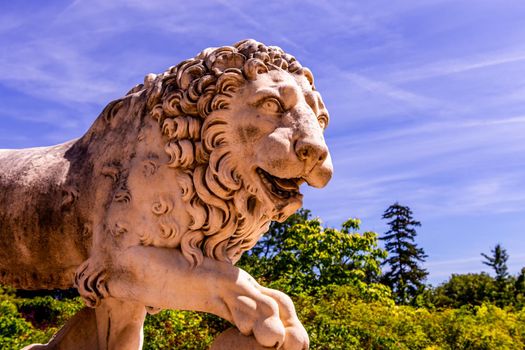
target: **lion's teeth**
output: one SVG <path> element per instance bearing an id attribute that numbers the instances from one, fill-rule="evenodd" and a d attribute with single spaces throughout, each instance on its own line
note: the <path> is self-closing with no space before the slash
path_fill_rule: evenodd
<path id="1" fill-rule="evenodd" d="M 296 181 L 292 179 L 288 179 L 274 178 L 274 180 L 277 186 L 284 190 L 289 191 L 295 190 L 298 187 Z"/>
<path id="2" fill-rule="evenodd" d="M 257 168 L 256 171 L 259 175 L 264 185 L 274 194 L 282 198 L 288 199 L 292 196 L 297 195 L 299 186 L 301 182 L 301 179 L 284 179 L 272 176 L 260 168 Z"/>

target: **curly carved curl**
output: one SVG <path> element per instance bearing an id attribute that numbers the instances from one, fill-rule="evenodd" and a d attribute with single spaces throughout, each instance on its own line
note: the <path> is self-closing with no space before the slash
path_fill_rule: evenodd
<path id="1" fill-rule="evenodd" d="M 314 88 L 312 75 L 308 69 L 302 67 L 296 59 L 279 48 L 262 44 L 253 40 L 245 40 L 230 46 L 206 49 L 192 59 L 186 60 L 157 76 L 147 75 L 143 86 L 147 91 L 147 106 L 150 114 L 158 123 L 166 140 L 165 151 L 170 157 L 168 166 L 182 170 L 177 178 L 182 191 L 185 207 L 192 220 L 188 231 L 181 233 L 176 225 L 171 227 L 169 220 L 162 223 L 162 236 L 169 241 L 167 245 L 179 244 L 184 255 L 192 264 L 199 264 L 205 255 L 217 260 L 235 262 L 243 252 L 253 246 L 261 234 L 268 229 L 269 217 L 255 197 L 251 184 L 245 183 L 237 171 L 228 146 L 230 127 L 227 120 L 211 115 L 214 111 L 228 109 L 231 97 L 249 80 L 255 80 L 259 74 L 278 69 L 305 76 Z M 168 209 L 161 203 L 157 203 L 153 210 L 159 213 Z"/>

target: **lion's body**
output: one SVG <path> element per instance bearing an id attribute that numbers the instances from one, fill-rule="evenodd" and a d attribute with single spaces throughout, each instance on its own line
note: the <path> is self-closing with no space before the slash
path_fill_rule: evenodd
<path id="1" fill-rule="evenodd" d="M 0 150 L 0 282 L 22 289 L 58 289 L 71 288 L 74 284 L 74 276 L 78 266 L 88 259 L 94 247 L 94 233 L 96 220 L 108 209 L 112 194 L 110 181 L 105 181 L 108 175 L 104 170 L 115 156 L 124 158 L 118 162 L 128 167 L 129 153 L 136 145 L 129 140 L 137 135 L 136 124 L 131 119 L 134 115 L 121 115 L 119 121 L 124 125 L 119 132 L 113 129 L 107 121 L 107 114 L 111 109 L 107 108 L 83 137 L 56 146 L 32 148 L 16 150 Z"/>
<path id="2" fill-rule="evenodd" d="M 332 165 L 323 135 L 328 119 L 327 111 L 313 84 L 311 72 L 279 48 L 266 46 L 251 39 L 230 46 L 206 50 L 159 75 L 150 75 L 125 96 L 108 104 L 84 136 L 58 146 L 20 150 L 0 150 L 0 282 L 26 289 L 47 289 L 76 287 L 88 306 L 97 307 L 97 322 L 106 322 L 115 305 L 125 304 L 135 310 L 133 322 L 124 313 L 100 334 L 99 342 L 108 342 L 100 348 L 120 348 L 123 336 L 134 348 L 139 342 L 145 306 L 186 309 L 211 312 L 242 326 L 243 334 L 254 334 L 260 344 L 271 346 L 288 342 L 284 349 L 304 347 L 309 341 L 289 299 L 275 291 L 263 289 L 249 275 L 233 266 L 244 251 L 251 248 L 273 220 L 284 220 L 302 205 L 299 187 L 304 181 L 317 188 L 326 185 L 332 174 Z"/>
<path id="3" fill-rule="evenodd" d="M 0 150 L 0 214 L 0 283 L 13 285 L 18 288 L 64 288 L 71 287 L 75 271 L 79 264 L 87 258 L 91 240 L 82 237 L 83 224 L 76 213 L 69 210 L 67 201 L 72 201 L 77 194 L 67 191 L 66 181 L 70 166 L 65 154 L 74 141 L 56 146 L 17 150 Z"/>
<path id="4" fill-rule="evenodd" d="M 158 140 L 162 137 L 153 119 L 140 113 L 143 97 L 143 93 L 129 95 L 110 104 L 83 137 L 56 146 L 0 151 L 0 283 L 8 284 L 20 289 L 62 289 L 73 287 L 75 271 L 90 255 L 93 250 L 103 250 L 112 248 L 111 239 L 121 234 L 117 230 L 125 216 L 126 225 L 134 228 L 119 242 L 121 247 L 144 244 L 175 247 L 152 238 L 154 233 L 158 235 L 157 228 L 152 221 L 151 208 L 154 201 L 152 193 L 158 194 L 160 188 L 180 205 L 180 191 L 173 181 L 173 171 L 164 164 L 153 165 L 158 159 L 148 159 L 153 154 L 158 154 L 166 164 L 167 159 Z M 136 189 L 131 197 L 128 189 L 131 185 Z M 179 225 L 189 224 L 181 216 Z M 147 186 L 147 181 L 153 181 L 157 186 Z M 155 167 L 155 177 L 150 169 L 148 165 Z M 144 236 L 151 236 L 151 240 L 146 242 Z M 140 144 L 138 139 L 139 131 L 141 135 Z M 118 129 L 113 128 L 118 123 Z"/>

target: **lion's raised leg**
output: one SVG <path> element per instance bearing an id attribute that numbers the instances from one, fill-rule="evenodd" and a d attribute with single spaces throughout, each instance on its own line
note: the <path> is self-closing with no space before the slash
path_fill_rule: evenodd
<path id="1" fill-rule="evenodd" d="M 116 255 L 112 260 L 112 268 L 104 276 L 104 288 L 108 295 L 117 299 L 133 301 L 140 304 L 163 309 L 193 310 L 213 313 L 235 324 L 242 334 L 248 336 L 253 335 L 259 344 L 268 347 L 275 347 L 287 350 L 300 350 L 308 347 L 308 336 L 297 318 L 290 299 L 282 293 L 261 287 L 244 271 L 230 264 L 206 258 L 200 266 L 192 267 L 182 255 L 179 250 L 163 248 L 136 246 Z"/>

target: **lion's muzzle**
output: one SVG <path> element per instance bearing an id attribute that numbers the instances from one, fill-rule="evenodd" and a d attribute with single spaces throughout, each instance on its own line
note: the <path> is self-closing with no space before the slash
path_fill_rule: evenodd
<path id="1" fill-rule="evenodd" d="M 333 167 L 328 148 L 322 136 L 311 136 L 297 141 L 294 146 L 297 157 L 304 162 L 306 175 L 304 178 L 309 185 L 318 188 L 322 188 L 328 183 L 332 176 L 333 172 Z"/>

